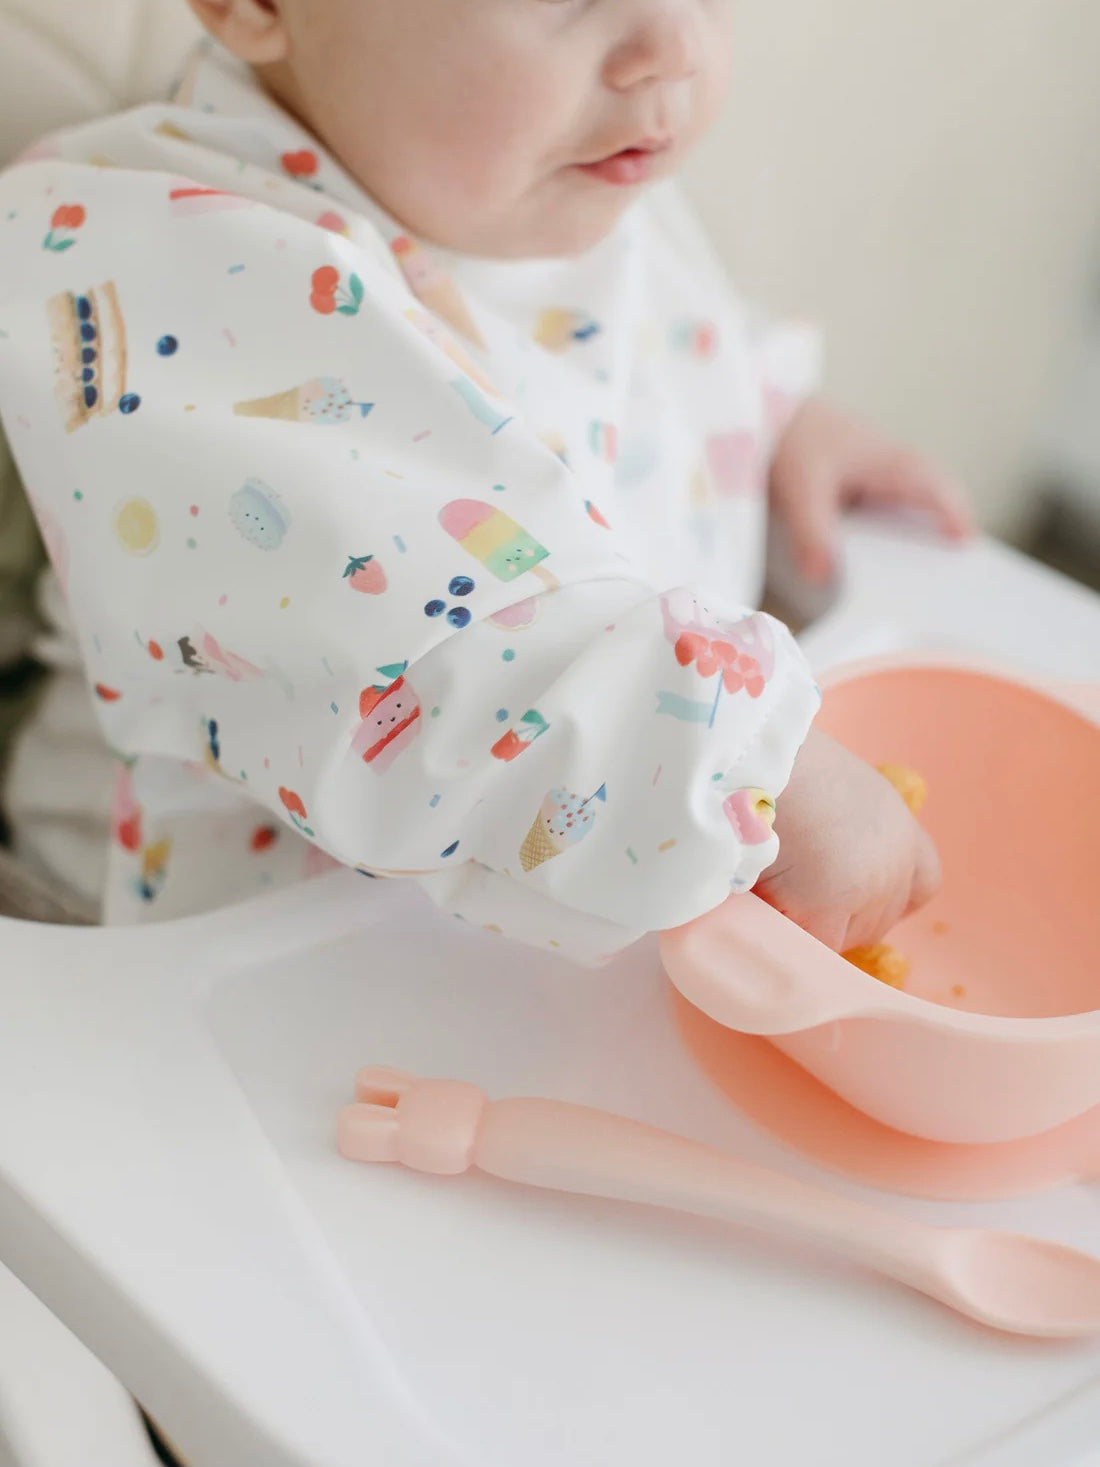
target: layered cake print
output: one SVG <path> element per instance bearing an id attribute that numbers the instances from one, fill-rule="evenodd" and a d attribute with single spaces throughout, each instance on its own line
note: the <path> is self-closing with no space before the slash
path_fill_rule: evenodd
<path id="1" fill-rule="evenodd" d="M 115 284 L 110 281 L 81 293 L 63 292 L 51 298 L 46 306 L 52 349 L 55 395 L 67 433 L 74 432 L 96 416 L 106 416 L 117 409 L 126 391 L 127 350 L 125 325 Z"/>

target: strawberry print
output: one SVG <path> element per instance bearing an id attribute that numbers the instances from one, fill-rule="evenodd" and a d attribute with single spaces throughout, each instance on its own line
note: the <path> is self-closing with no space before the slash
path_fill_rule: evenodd
<path id="1" fill-rule="evenodd" d="M 383 568 L 373 555 L 358 557 L 351 557 L 343 574 L 351 590 L 372 595 L 382 594 L 387 588 L 387 579 Z"/>

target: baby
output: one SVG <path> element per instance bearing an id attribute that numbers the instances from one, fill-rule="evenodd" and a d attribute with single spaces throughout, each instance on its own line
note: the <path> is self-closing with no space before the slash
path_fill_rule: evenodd
<path id="1" fill-rule="evenodd" d="M 0 411 L 61 587 L 54 615 L 71 626 L 117 772 L 103 913 L 112 922 L 189 913 L 341 863 L 375 876 L 411 877 L 466 921 L 590 962 L 752 888 L 835 949 L 875 942 L 937 885 L 936 853 L 887 781 L 811 727 L 819 694 L 787 629 L 757 612 L 767 509 L 784 523 L 807 579 L 829 576 L 835 518 L 853 500 L 924 509 L 952 536 L 968 530 L 952 483 L 815 396 L 816 344 L 807 330 L 761 322 L 736 301 L 670 179 L 717 114 L 729 81 L 733 0 L 190 0 L 209 33 L 175 99 L 54 135 L 0 179 Z M 11 798 L 17 839 L 39 853 L 28 791 L 67 777 L 43 762 L 81 713 L 48 697 L 17 755 Z M 84 886 L 99 887 L 101 866 L 86 842 L 79 864 Z"/>

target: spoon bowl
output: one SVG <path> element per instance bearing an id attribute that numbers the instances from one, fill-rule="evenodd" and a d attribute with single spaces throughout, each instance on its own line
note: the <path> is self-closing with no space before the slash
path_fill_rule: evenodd
<path id="1" fill-rule="evenodd" d="M 946 1244 L 939 1266 L 940 1288 L 932 1290 L 942 1301 L 1000 1331 L 1037 1337 L 1064 1338 L 1100 1334 L 1100 1260 L 1053 1241 L 1027 1236 L 976 1229 L 945 1233 Z"/>

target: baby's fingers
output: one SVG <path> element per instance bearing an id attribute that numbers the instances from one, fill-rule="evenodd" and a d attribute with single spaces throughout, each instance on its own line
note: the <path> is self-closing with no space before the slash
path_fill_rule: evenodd
<path id="1" fill-rule="evenodd" d="M 922 828 L 919 832 L 914 863 L 914 868 L 907 913 L 923 907 L 941 889 L 942 873 L 939 855 L 934 843 Z"/>
<path id="2" fill-rule="evenodd" d="M 781 473 L 773 483 L 772 510 L 787 530 L 796 563 L 801 574 L 809 584 L 823 584 L 834 571 L 840 507 L 837 494 L 827 475 L 819 472 L 796 482 Z"/>
<path id="3" fill-rule="evenodd" d="M 974 533 L 975 525 L 965 492 L 952 479 L 918 455 L 906 451 L 891 455 L 872 478 L 872 484 L 863 489 L 863 497 L 871 501 L 920 511 L 930 516 L 939 531 L 950 539 L 964 539 Z"/>

